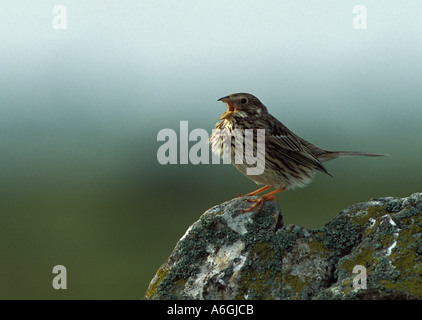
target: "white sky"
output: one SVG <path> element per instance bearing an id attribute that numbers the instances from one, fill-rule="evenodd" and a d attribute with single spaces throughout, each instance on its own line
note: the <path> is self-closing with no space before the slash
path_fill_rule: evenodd
<path id="1" fill-rule="evenodd" d="M 333 117 L 350 116 L 363 111 L 373 115 L 388 111 L 395 112 L 398 102 L 402 111 L 421 113 L 417 105 L 421 100 L 422 68 L 422 1 L 362 1 L 357 3 L 348 1 L 189 1 L 20 1 L 2 0 L 0 4 L 0 93 L 3 99 L 3 119 L 36 118 L 54 117 L 61 108 L 68 113 L 82 108 L 80 99 L 86 103 L 84 112 L 100 112 L 114 116 L 125 113 L 128 117 L 143 115 L 152 120 L 164 115 L 170 119 L 185 120 L 198 114 L 198 106 L 207 106 L 200 112 L 209 117 L 216 117 L 225 109 L 214 101 L 220 97 L 234 92 L 243 91 L 255 94 L 277 115 L 288 113 L 293 122 L 306 111 L 317 121 L 325 121 L 325 114 Z M 57 3 L 67 8 L 67 30 L 56 30 L 52 27 L 53 9 Z M 364 5 L 367 10 L 367 30 L 355 30 L 352 25 L 355 4 Z M 353 106 L 353 110 L 344 107 L 345 103 Z"/>

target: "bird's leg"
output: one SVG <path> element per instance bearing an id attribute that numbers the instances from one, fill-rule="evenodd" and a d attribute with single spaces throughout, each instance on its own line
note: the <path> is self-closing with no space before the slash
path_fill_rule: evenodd
<path id="1" fill-rule="evenodd" d="M 254 196 L 266 190 L 272 188 L 269 186 L 265 186 L 257 190 L 247 194 L 246 196 Z M 238 193 L 239 197 L 243 197 L 243 195 L 239 194 Z"/>
<path id="2" fill-rule="evenodd" d="M 258 212 L 260 211 L 265 201 L 267 201 L 275 199 L 274 194 L 284 191 L 285 189 L 284 187 L 280 187 L 267 194 L 262 196 L 259 198 L 255 200 L 249 199 L 245 199 L 250 202 L 255 202 L 250 208 L 243 210 L 242 209 L 242 213 L 250 212 L 258 206 Z"/>
<path id="3" fill-rule="evenodd" d="M 269 186 L 265 186 L 261 188 L 246 195 L 247 196 L 254 196 L 266 190 L 272 188 Z"/>

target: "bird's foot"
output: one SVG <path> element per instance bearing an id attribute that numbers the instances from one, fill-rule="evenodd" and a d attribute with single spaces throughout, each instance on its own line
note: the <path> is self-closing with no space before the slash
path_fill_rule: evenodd
<path id="1" fill-rule="evenodd" d="M 264 195 L 257 199 L 244 199 L 249 202 L 254 202 L 254 203 L 250 208 L 243 210 L 242 209 L 242 213 L 250 212 L 251 211 L 258 207 L 257 213 L 258 212 L 259 213 L 263 205 L 266 201 L 270 201 L 276 199 L 273 195 L 269 194 L 268 195 Z"/>
<path id="2" fill-rule="evenodd" d="M 250 212 L 251 211 L 258 207 L 258 213 L 259 213 L 265 201 L 278 200 L 276 199 L 278 198 L 274 197 L 274 194 L 284 191 L 285 189 L 284 187 L 280 187 L 269 193 L 260 197 L 261 198 L 255 199 L 244 199 L 249 202 L 254 202 L 254 203 L 250 208 L 243 210 L 242 209 L 242 213 Z M 271 187 L 267 186 L 258 190 L 247 195 L 248 196 L 252 195 L 252 196 L 265 190 Z"/>

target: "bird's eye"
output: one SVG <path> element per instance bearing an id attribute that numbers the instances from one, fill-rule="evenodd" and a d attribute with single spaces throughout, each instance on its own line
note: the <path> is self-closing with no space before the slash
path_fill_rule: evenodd
<path id="1" fill-rule="evenodd" d="M 242 103 L 240 104 L 244 104 L 247 103 L 247 99 L 246 98 L 242 98 L 240 102 Z"/>

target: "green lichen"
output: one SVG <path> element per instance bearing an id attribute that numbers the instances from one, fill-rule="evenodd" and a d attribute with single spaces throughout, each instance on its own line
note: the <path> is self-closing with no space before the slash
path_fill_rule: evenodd
<path id="1" fill-rule="evenodd" d="M 242 237 L 246 249 L 249 253 L 247 261 L 241 271 L 238 290 L 236 299 L 245 299 L 246 296 L 249 299 L 274 299 L 280 290 L 281 284 L 282 262 L 279 245 L 274 235 L 275 231 L 270 228 L 275 222 L 272 212 L 263 211 L 258 215 L 253 216 L 253 221 L 246 225 L 247 231 Z"/>
<path id="2" fill-rule="evenodd" d="M 220 215 L 203 215 L 200 219 L 200 226 L 201 234 L 197 236 L 198 240 L 205 242 L 212 243 L 218 248 L 224 245 L 229 245 L 235 242 L 239 238 L 238 234 L 228 227 L 226 222 L 224 218 Z"/>
<path id="3" fill-rule="evenodd" d="M 401 207 L 401 203 L 402 203 L 401 199 L 392 199 L 385 203 L 385 206 L 384 204 L 385 210 L 389 213 L 395 213 L 400 211 Z"/>
<path id="4" fill-rule="evenodd" d="M 253 300 L 271 300 L 275 298 L 275 293 L 281 284 L 281 279 L 280 275 L 275 276 L 271 270 L 268 270 L 264 272 L 256 270 L 251 267 L 246 267 L 242 272 L 240 276 L 240 284 L 236 298 L 237 299 L 245 299 L 245 298 Z"/>
<path id="5" fill-rule="evenodd" d="M 331 251 L 333 257 L 338 257 L 343 256 L 349 253 L 360 241 L 362 237 L 360 230 L 360 226 L 354 223 L 345 215 L 339 215 L 333 220 L 322 228 L 319 230 L 325 233 L 323 240 L 323 247 Z"/>
<path id="6" fill-rule="evenodd" d="M 307 282 L 302 280 L 298 275 L 294 275 L 287 273 L 285 273 L 282 278 L 283 282 L 283 291 L 285 296 L 288 292 L 290 294 L 288 295 L 289 299 L 300 299 L 301 297 L 302 292 L 308 287 L 308 283 Z"/>
<path id="7" fill-rule="evenodd" d="M 225 219 L 230 219 L 240 213 L 229 211 L 209 212 L 203 215 L 186 236 L 180 241 L 169 261 L 159 269 L 145 296 L 147 298 L 173 299 L 190 298 L 184 291 L 187 281 L 195 277 L 210 253 L 210 247 L 214 253 L 221 247 L 232 244 L 240 240 L 243 246 L 242 254 L 245 259 L 241 268 L 234 271 L 234 265 L 226 267 L 223 274 L 226 279 L 236 282 L 233 298 L 240 299 L 359 299 L 396 296 L 422 298 L 422 193 L 404 199 L 394 198 L 385 198 L 375 199 L 378 203 L 359 204 L 343 211 L 324 227 L 316 230 L 308 230 L 295 226 L 277 227 L 277 216 L 270 202 L 266 203 L 259 214 L 251 214 L 240 220 L 247 232 L 240 234 L 228 227 Z M 353 288 L 352 282 L 354 278 L 353 269 L 357 265 L 366 266 L 368 290 L 357 290 Z M 206 285 L 213 286 L 213 279 Z"/>
<path id="8" fill-rule="evenodd" d="M 312 230 L 310 231 L 311 237 L 310 236 L 307 243 L 308 245 L 310 250 L 309 255 L 316 254 L 321 255 L 323 254 L 324 256 L 331 252 L 331 251 L 324 247 L 324 238 L 326 234 L 326 233 L 318 229 L 319 230 Z"/>
<path id="9" fill-rule="evenodd" d="M 377 263 L 377 259 L 375 255 L 375 249 L 369 246 L 365 246 L 365 247 L 361 249 L 358 253 L 351 255 L 349 255 L 347 259 L 343 259 L 341 263 L 338 267 L 342 269 L 346 272 L 352 274 L 353 270 L 353 268 L 357 265 L 362 265 L 366 267 L 369 267 Z"/>
<path id="10" fill-rule="evenodd" d="M 420 240 L 418 240 L 414 245 L 415 249 L 415 253 L 420 256 L 422 256 L 422 239 Z"/>
<path id="11" fill-rule="evenodd" d="M 281 256 L 279 250 L 270 243 L 272 242 L 256 242 L 250 250 L 250 253 L 244 267 L 241 272 L 238 293 L 238 299 L 246 297 L 249 299 L 267 299 L 274 298 L 274 293 L 281 284 L 281 277 L 282 271 Z"/>
<path id="12" fill-rule="evenodd" d="M 360 226 L 364 226 L 367 223 L 371 217 L 368 213 L 369 212 L 360 209 L 359 210 L 355 210 L 349 213 L 350 219 L 353 223 Z"/>
<path id="13" fill-rule="evenodd" d="M 246 248 L 250 248 L 254 246 L 258 242 L 265 242 L 272 241 L 275 230 L 271 230 L 271 226 L 273 226 L 275 222 L 275 218 L 272 214 L 272 210 L 266 210 L 266 204 L 263 209 L 260 213 L 252 216 L 252 221 L 246 224 L 246 228 L 247 230 L 246 234 L 242 235 L 242 239 L 244 242 Z"/>
<path id="14" fill-rule="evenodd" d="M 165 278 L 169 271 L 170 270 L 163 265 L 158 270 L 156 274 L 156 278 L 154 282 L 150 284 L 150 285 L 145 295 L 146 298 L 149 299 L 156 295 L 157 293 L 157 289 L 160 284 L 164 278 Z"/>
<path id="15" fill-rule="evenodd" d="M 422 211 L 419 204 L 415 204 L 415 206 L 410 206 L 406 207 L 396 214 L 396 217 L 401 220 L 410 221 L 412 220 L 406 220 L 406 218 L 410 218 L 416 216 L 421 215 Z"/>
<path id="16" fill-rule="evenodd" d="M 349 278 L 346 278 L 342 283 L 343 290 L 343 294 L 346 296 L 355 294 L 358 290 L 354 289 L 353 286 L 353 279 Z"/>
<path id="17" fill-rule="evenodd" d="M 382 284 L 381 280 L 387 280 L 392 282 L 397 280 L 401 273 L 401 271 L 396 269 L 391 263 L 391 261 L 386 257 L 381 257 L 378 261 L 372 274 L 370 278 L 369 277 L 369 282 L 371 287 L 379 287 L 380 284 Z"/>
<path id="18" fill-rule="evenodd" d="M 422 240 L 417 241 L 422 235 L 422 228 L 417 223 L 404 227 L 399 234 L 400 241 L 397 241 L 396 250 L 394 250 L 389 258 L 394 269 L 400 270 L 400 277 L 399 281 L 391 281 L 391 283 L 383 283 L 388 288 L 411 293 L 420 299 L 422 299 L 422 258 L 418 253 L 418 247 L 417 247 Z M 420 214 L 417 219 L 422 219 Z"/>
<path id="19" fill-rule="evenodd" d="M 249 299 L 267 299 L 274 298 L 274 294 L 275 288 L 279 286 L 281 281 L 281 258 L 278 251 L 272 247 L 270 243 L 264 242 L 258 242 L 252 248 L 248 259 L 245 263 L 246 266 L 242 269 L 240 277 L 237 299 L 243 299 L 246 297 Z"/>
<path id="20" fill-rule="evenodd" d="M 259 242 L 254 245 L 251 251 L 251 254 L 254 255 L 258 256 L 260 260 L 265 261 L 271 261 L 274 259 L 275 255 L 274 249 L 272 248 L 270 243 L 264 242 L 265 243 Z"/>
<path id="21" fill-rule="evenodd" d="M 164 278 L 157 286 L 156 290 L 160 297 L 166 299 L 174 298 L 171 292 L 177 292 L 177 289 L 183 285 L 189 277 L 194 276 L 198 271 L 208 253 L 206 252 L 208 243 L 212 243 L 218 247 L 225 245 L 231 244 L 235 241 L 236 235 L 234 231 L 228 227 L 223 217 L 219 215 L 203 215 L 199 221 L 199 225 L 193 227 L 187 236 L 177 244 L 177 256 L 173 259 L 177 260 Z"/>
<path id="22" fill-rule="evenodd" d="M 277 232 L 276 236 L 276 240 L 278 245 L 281 250 L 285 251 L 289 251 L 296 243 L 298 239 L 305 237 L 305 235 L 303 229 L 299 227 L 291 225 L 288 226 L 284 228 L 282 228 Z"/>
<path id="23" fill-rule="evenodd" d="M 369 206 L 366 210 L 368 213 L 369 217 L 376 218 L 382 217 L 383 216 L 388 213 L 386 210 L 387 209 L 383 206 Z"/>
<path id="24" fill-rule="evenodd" d="M 372 206 L 368 207 L 366 211 L 367 211 L 368 215 L 367 214 L 368 219 L 371 218 L 376 219 L 388 214 L 385 207 L 377 206 Z"/>
<path id="25" fill-rule="evenodd" d="M 321 255 L 322 254 L 329 253 L 330 251 L 324 247 L 323 241 L 317 240 L 315 238 L 313 239 L 307 243 L 310 249 L 310 250 L 309 254 L 312 255 L 313 254 L 317 254 Z"/>
<path id="26" fill-rule="evenodd" d="M 360 226 L 362 228 L 366 228 L 368 223 L 370 219 L 377 219 L 391 212 L 383 205 L 372 205 L 364 208 L 358 207 L 352 210 L 348 211 L 348 215 L 353 223 Z M 393 210 L 397 207 L 394 205 L 390 205 L 395 208 Z M 381 198 L 377 200 L 382 200 Z"/>

